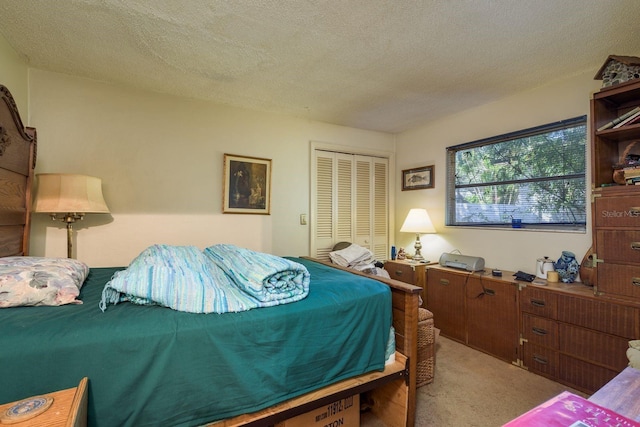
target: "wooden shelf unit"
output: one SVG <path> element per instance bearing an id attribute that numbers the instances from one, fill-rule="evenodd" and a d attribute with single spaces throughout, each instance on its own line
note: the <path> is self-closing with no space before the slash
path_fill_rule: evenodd
<path id="1" fill-rule="evenodd" d="M 636 107 L 640 106 L 640 80 L 632 80 L 632 81 L 606 88 L 594 94 L 591 100 L 591 110 L 590 123 L 591 127 L 592 175 L 594 189 L 606 192 L 626 186 L 616 185 L 613 180 L 613 166 L 621 161 L 620 157 L 624 152 L 628 145 L 640 139 L 640 124 L 625 125 L 619 128 L 599 131 L 597 129 Z M 635 154 L 640 154 L 640 143 L 630 151 Z M 630 186 L 629 190 L 640 192 L 640 188 L 634 188 Z"/>
<path id="2" fill-rule="evenodd" d="M 594 282 L 596 294 L 608 298 L 640 302 L 640 185 L 621 185 L 613 183 L 613 166 L 622 161 L 622 157 L 626 149 L 633 144 L 628 153 L 640 155 L 640 124 L 625 125 L 618 128 L 599 131 L 597 129 L 614 119 L 640 105 L 640 78 L 625 83 L 605 88 L 593 95 L 591 103 L 592 180 L 593 256 L 595 272 Z"/>

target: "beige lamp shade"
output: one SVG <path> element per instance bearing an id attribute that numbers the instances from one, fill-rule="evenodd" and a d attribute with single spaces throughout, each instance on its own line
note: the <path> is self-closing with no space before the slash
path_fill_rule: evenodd
<path id="1" fill-rule="evenodd" d="M 110 213 L 105 201 L 102 192 L 102 186 L 101 179 L 90 176 L 74 174 L 37 174 L 38 184 L 33 210 L 36 212 L 57 213 Z"/>
<path id="2" fill-rule="evenodd" d="M 428 212 L 424 209 L 415 208 L 410 210 L 400 230 L 402 232 L 410 232 L 422 234 L 436 233 L 436 231 L 429 216 Z"/>

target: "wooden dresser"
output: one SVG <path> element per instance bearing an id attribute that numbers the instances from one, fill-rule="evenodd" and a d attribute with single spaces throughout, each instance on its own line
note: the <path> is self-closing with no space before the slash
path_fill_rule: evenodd
<path id="1" fill-rule="evenodd" d="M 441 334 L 506 361 L 516 363 L 518 359 L 518 288 L 509 272 L 505 272 L 503 277 L 495 277 L 485 271 L 475 273 L 438 266 L 427 268 L 426 299 L 426 308 L 433 313 L 436 327 L 440 329 Z"/>
<path id="2" fill-rule="evenodd" d="M 532 285 L 525 286 L 520 293 L 522 366 L 535 373 L 543 375 L 584 392 L 591 393 L 603 386 L 627 366 L 626 350 L 628 346 L 628 341 L 639 336 L 639 309 L 635 307 L 608 301 L 593 295 L 593 289 L 580 284 L 566 284 L 558 283 L 543 287 Z"/>
<path id="3" fill-rule="evenodd" d="M 426 277 L 426 308 L 434 314 L 435 327 L 440 329 L 442 335 L 521 367 L 587 393 L 592 393 L 616 376 L 627 364 L 626 352 L 628 341 L 640 337 L 640 307 L 629 301 L 616 301 L 595 295 L 593 288 L 580 284 L 549 283 L 539 279 L 532 283 L 513 280 L 512 272 L 504 271 L 502 277 L 493 277 L 489 271 L 471 273 L 439 266 L 428 266 Z"/>

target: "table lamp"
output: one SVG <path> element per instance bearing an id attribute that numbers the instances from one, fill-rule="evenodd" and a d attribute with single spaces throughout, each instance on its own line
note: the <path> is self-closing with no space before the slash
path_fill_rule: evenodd
<path id="1" fill-rule="evenodd" d="M 425 261 L 424 257 L 421 254 L 422 245 L 420 239 L 420 234 L 435 233 L 436 231 L 426 209 L 415 208 L 410 210 L 400 230 L 402 232 L 411 232 L 416 233 L 415 252 L 412 260 L 419 261 Z"/>
<path id="2" fill-rule="evenodd" d="M 67 225 L 67 257 L 72 259 L 72 226 L 74 222 L 82 220 L 87 213 L 110 213 L 103 196 L 101 180 L 95 177 L 75 174 L 52 174 L 37 174 L 38 184 L 34 205 L 33 212 L 48 213 L 54 221 L 59 220 Z"/>

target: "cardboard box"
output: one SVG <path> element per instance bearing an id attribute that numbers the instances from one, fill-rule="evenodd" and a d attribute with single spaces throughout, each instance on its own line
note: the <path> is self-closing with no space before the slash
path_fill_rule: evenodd
<path id="1" fill-rule="evenodd" d="M 360 427 L 360 409 L 359 394 L 356 395 L 342 399 L 317 409 L 276 424 L 275 427 Z"/>

